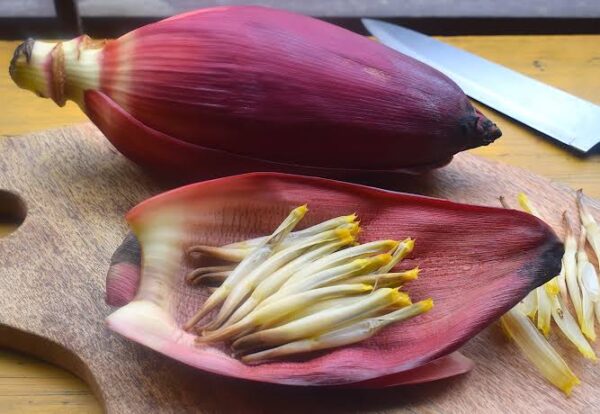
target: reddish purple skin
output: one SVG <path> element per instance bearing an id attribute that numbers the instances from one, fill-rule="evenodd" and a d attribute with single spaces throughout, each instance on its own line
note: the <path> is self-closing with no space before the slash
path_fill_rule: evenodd
<path id="1" fill-rule="evenodd" d="M 118 307 L 123 306 L 130 302 L 135 297 L 139 284 L 140 273 L 139 264 L 137 265 L 130 263 L 113 263 L 110 268 L 107 276 L 106 293 L 106 302 L 108 305 Z"/>
<path id="2" fill-rule="evenodd" d="M 143 27 L 106 45 L 102 63 L 101 90 L 143 124 L 175 139 L 236 154 L 285 163 L 335 168 L 370 169 L 390 169 L 442 163 L 461 150 L 491 143 L 500 133 L 493 123 L 477 112 L 457 85 L 438 71 L 362 36 L 333 25 L 305 16 L 259 7 L 225 7 L 194 12 Z M 126 87 L 121 82 L 130 78 Z"/>
<path id="3" fill-rule="evenodd" d="M 111 306 L 123 306 L 130 302 L 134 298 L 139 286 L 140 276 L 141 252 L 139 242 L 132 233 L 128 234 L 112 257 L 110 267 L 107 275 L 106 288 L 106 303 Z"/>
<path id="4" fill-rule="evenodd" d="M 458 352 L 453 352 L 411 370 L 375 378 L 345 386 L 351 388 L 358 388 L 373 389 L 407 385 L 413 385 L 445 379 L 466 373 L 473 369 L 475 365 L 473 361 Z"/>
<path id="5" fill-rule="evenodd" d="M 85 101 L 88 116 L 118 150 L 128 158 L 144 168 L 158 179 L 181 183 L 187 183 L 241 173 L 259 171 L 285 172 L 332 178 L 349 181 L 389 181 L 391 177 L 401 174 L 414 174 L 447 164 L 451 159 L 444 160 L 438 165 L 425 165 L 410 169 L 392 170 L 367 170 L 335 168 L 313 167 L 295 164 L 287 164 L 253 158 L 188 143 L 174 138 L 146 126 L 126 112 L 109 97 L 98 91 L 90 90 L 85 93 Z"/>

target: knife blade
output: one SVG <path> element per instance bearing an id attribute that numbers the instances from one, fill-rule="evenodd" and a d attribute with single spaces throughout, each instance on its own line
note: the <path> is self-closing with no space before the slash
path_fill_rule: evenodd
<path id="1" fill-rule="evenodd" d="M 587 152 L 600 141 L 600 106 L 543 83 L 495 63 L 412 30 L 386 22 L 364 18 L 362 22 L 369 32 L 385 45 L 433 67 L 445 74 L 457 83 L 467 95 L 549 136 L 583 152 Z"/>

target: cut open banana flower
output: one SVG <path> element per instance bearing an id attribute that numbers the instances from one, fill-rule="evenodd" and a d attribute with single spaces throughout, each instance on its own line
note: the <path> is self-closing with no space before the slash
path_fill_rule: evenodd
<path id="1" fill-rule="evenodd" d="M 292 385 L 378 387 L 430 381 L 465 373 L 474 366 L 465 358 L 456 357 L 455 350 L 522 300 L 528 292 L 559 274 L 563 246 L 550 227 L 524 212 L 458 203 L 317 178 L 269 173 L 256 173 L 200 182 L 163 193 L 138 205 L 126 216 L 141 251 L 137 267 L 120 263 L 132 246 L 125 244 L 115 257 L 107 279 L 107 303 L 123 305 L 107 318 L 108 328 L 130 339 L 198 369 L 244 379 Z M 511 246 L 499 252 L 497 245 Z"/>

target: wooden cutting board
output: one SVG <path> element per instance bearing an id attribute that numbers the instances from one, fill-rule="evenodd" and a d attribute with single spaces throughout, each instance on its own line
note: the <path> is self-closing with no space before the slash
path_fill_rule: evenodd
<path id="1" fill-rule="evenodd" d="M 0 241 L 0 345 L 30 353 L 67 368 L 88 382 L 108 413 L 189 412 L 277 412 L 457 412 L 593 412 L 600 403 L 600 375 L 595 366 L 579 357 L 573 347 L 556 337 L 552 338 L 582 382 L 568 399 L 543 380 L 514 345 L 505 339 L 497 326 L 491 326 L 467 344 L 462 352 L 477 363 L 474 371 L 462 377 L 419 386 L 374 391 L 304 388 L 261 384 L 220 377 L 193 369 L 122 338 L 106 329 L 103 319 L 112 311 L 104 302 L 104 279 L 110 257 L 126 232 L 123 214 L 138 202 L 164 189 L 116 152 L 91 124 L 42 132 L 23 137 L 0 140 L 0 189 L 19 195 L 27 207 L 26 220 L 16 232 Z M 525 191 L 561 236 L 560 215 L 566 209 L 576 218 L 573 190 L 513 167 L 490 162 L 469 154 L 460 154 L 449 166 L 421 177 L 408 177 L 380 183 L 392 188 L 478 204 L 497 205 L 497 196 L 504 195 L 512 202 L 519 191 Z M 592 200 L 595 215 L 600 221 L 600 204 Z M 0 201 L 7 205 L 6 193 L 0 192 Z"/>

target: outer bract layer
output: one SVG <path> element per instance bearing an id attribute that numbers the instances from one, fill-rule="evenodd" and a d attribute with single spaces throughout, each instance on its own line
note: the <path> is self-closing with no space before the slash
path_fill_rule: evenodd
<path id="1" fill-rule="evenodd" d="M 458 86 L 437 70 L 364 37 L 334 25 L 312 18 L 274 9 L 236 6 L 198 10 L 142 27 L 114 40 L 97 43 L 84 36 L 65 43 L 48 43 L 30 40 L 18 47 L 9 72 L 16 83 L 62 105 L 68 99 L 76 101 L 120 151 L 137 162 L 158 172 L 168 172 L 195 178 L 206 176 L 208 168 L 186 153 L 217 151 L 232 164 L 230 173 L 260 169 L 300 172 L 310 169 L 322 176 L 341 177 L 340 171 L 422 170 L 447 163 L 455 153 L 490 143 L 501 135 L 497 127 L 474 108 Z M 173 171 L 170 165 L 182 163 L 186 166 Z M 158 148 L 165 145 L 173 150 L 163 152 Z"/>
<path id="2" fill-rule="evenodd" d="M 419 382 L 446 377 L 467 370 L 468 363 L 429 363 L 449 355 L 478 332 L 514 306 L 532 289 L 551 279 L 560 269 L 563 246 L 549 227 L 537 218 L 518 211 L 459 204 L 443 200 L 392 192 L 317 178 L 264 173 L 235 176 L 186 186 L 149 199 L 131 210 L 127 218 L 141 245 L 142 257 L 141 272 L 135 242 L 129 239 L 115 256 L 107 282 L 107 300 L 111 303 L 128 303 L 108 317 L 108 326 L 115 331 L 142 344 L 195 367 L 220 374 L 261 381 L 300 385 L 340 385 L 370 381 L 371 386 Z M 413 301 L 432 298 L 436 305 L 428 312 L 397 325 L 391 325 L 364 342 L 297 359 L 249 366 L 229 356 L 224 347 L 194 345 L 195 336 L 182 330 L 180 325 L 201 306 L 208 293 L 197 287 L 189 287 L 183 279 L 193 266 L 185 259 L 185 250 L 193 245 L 221 245 L 268 234 L 293 207 L 307 202 L 311 209 L 305 226 L 355 211 L 361 220 L 361 241 L 402 238 L 409 234 L 416 240 L 413 256 L 403 260 L 402 265 L 409 269 L 419 263 L 420 277 L 405 286 Z"/>

